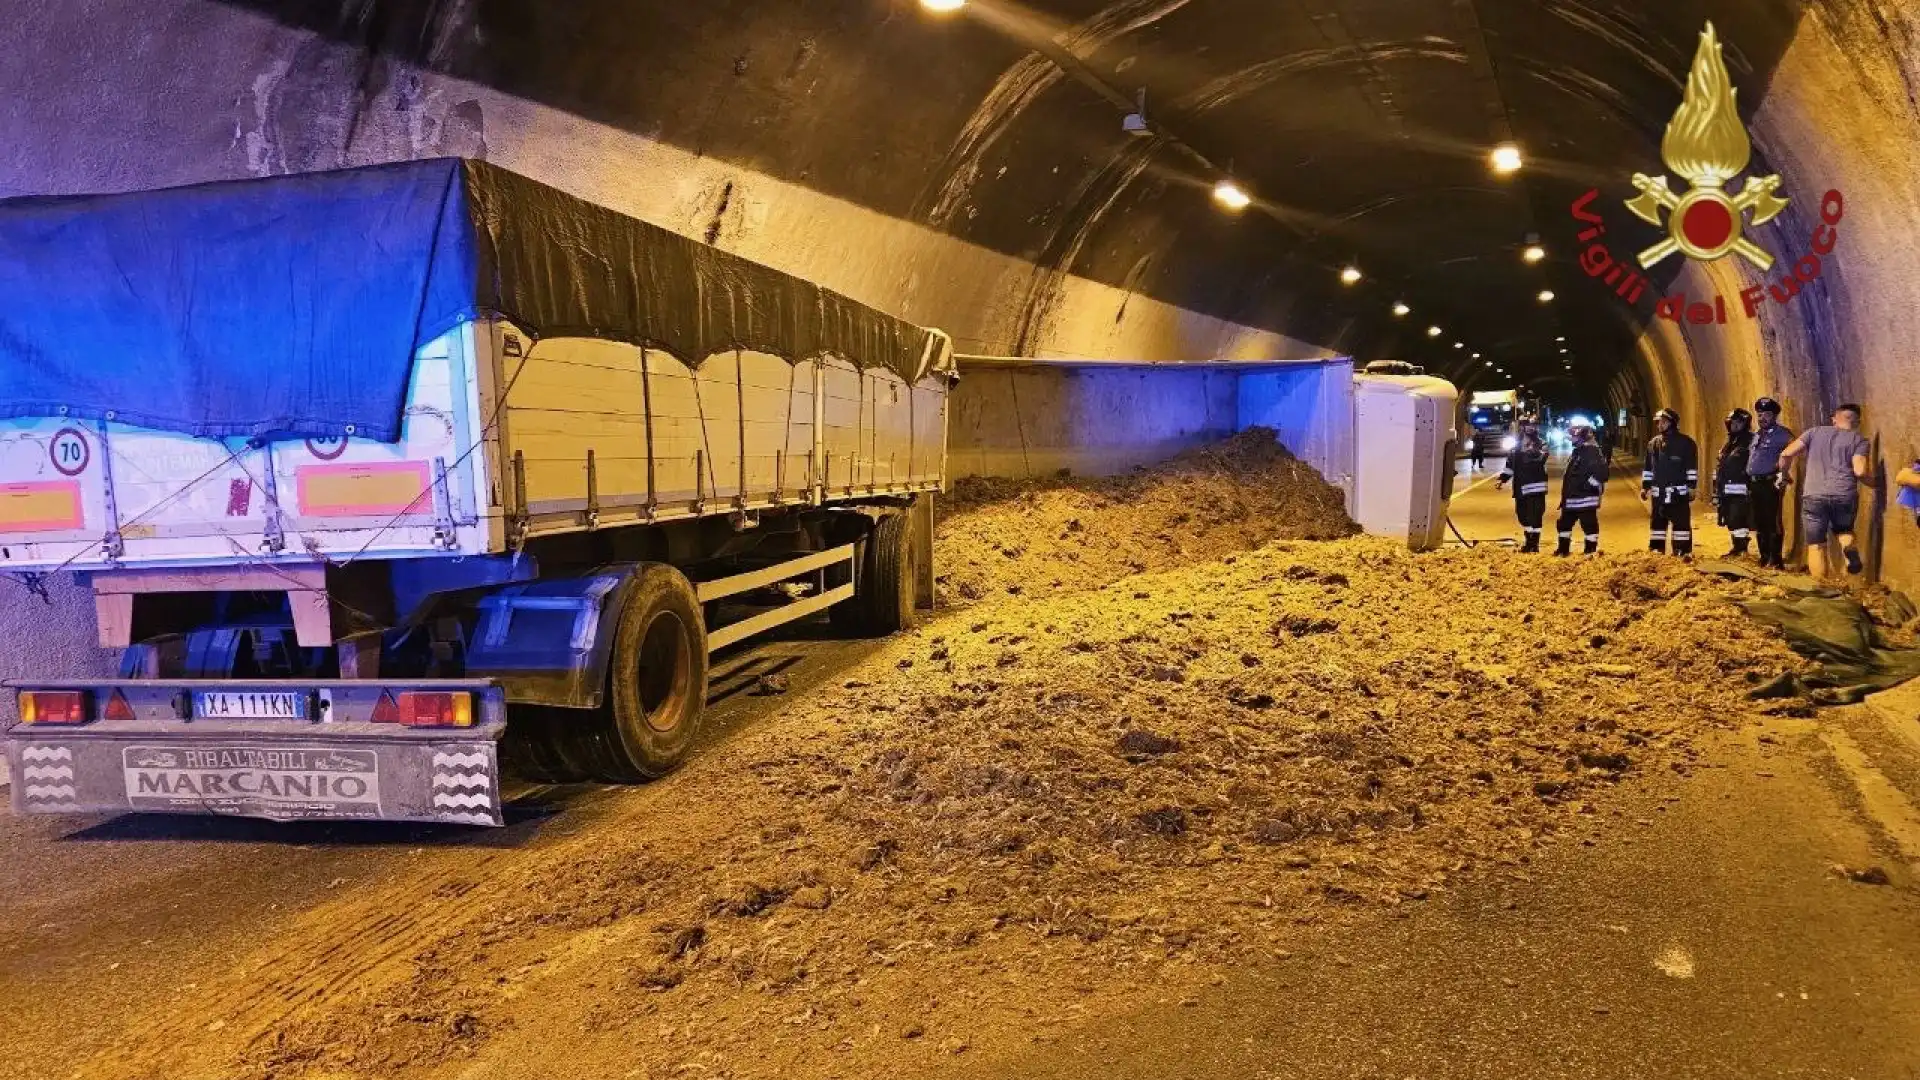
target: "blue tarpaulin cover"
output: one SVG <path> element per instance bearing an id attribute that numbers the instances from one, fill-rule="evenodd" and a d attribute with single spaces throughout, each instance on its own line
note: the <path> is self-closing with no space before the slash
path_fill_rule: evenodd
<path id="1" fill-rule="evenodd" d="M 0 199 L 0 417 L 82 416 L 204 436 L 337 436 L 396 441 L 415 351 L 464 320 L 499 314 L 537 336 L 584 335 L 660 347 L 693 365 L 722 349 L 753 349 L 798 361 L 828 352 L 917 381 L 927 354 L 928 332 L 800 280 L 622 215 L 483 162 L 439 159 L 122 194 Z"/>

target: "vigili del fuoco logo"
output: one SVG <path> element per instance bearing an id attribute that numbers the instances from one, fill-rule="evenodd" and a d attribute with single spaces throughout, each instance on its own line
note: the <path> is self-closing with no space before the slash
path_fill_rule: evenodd
<path id="1" fill-rule="evenodd" d="M 1572 203 L 1571 216 L 1585 228 L 1579 235 L 1582 268 L 1634 305 L 1644 296 L 1646 280 L 1640 273 L 1679 253 L 1699 262 L 1714 262 L 1736 253 L 1764 276 L 1775 268 L 1775 257 L 1746 234 L 1748 227 L 1766 224 L 1786 209 L 1791 200 L 1779 195 L 1780 176 L 1748 176 L 1738 194 L 1729 194 L 1730 183 L 1749 166 L 1753 146 L 1737 111 L 1736 93 L 1714 27 L 1706 24 L 1681 103 L 1665 130 L 1661 153 L 1667 168 L 1688 186 L 1676 192 L 1670 177 L 1636 173 L 1631 180 L 1640 194 L 1624 202 L 1633 215 L 1668 234 L 1636 255 L 1637 270 L 1613 254 L 1603 240 L 1608 226 L 1591 208 L 1600 195 L 1598 189 L 1588 191 Z M 1768 297 L 1787 306 L 1823 271 L 1823 258 L 1834 252 L 1845 203 L 1836 189 L 1821 198 L 1820 223 L 1810 236 L 1811 251 L 1762 284 L 1741 290 L 1740 300 L 1746 316 L 1754 319 Z M 1728 322 L 1725 297 L 1691 302 L 1683 292 L 1659 300 L 1655 316 L 1699 325 Z"/>

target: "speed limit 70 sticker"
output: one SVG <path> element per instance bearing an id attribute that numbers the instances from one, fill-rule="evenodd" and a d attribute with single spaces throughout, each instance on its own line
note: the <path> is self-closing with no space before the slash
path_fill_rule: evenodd
<path id="1" fill-rule="evenodd" d="M 305 445 L 313 456 L 321 460 L 331 461 L 339 458 L 345 453 L 347 446 L 347 438 L 343 436 L 333 436 L 329 437 L 312 437 L 305 440 Z"/>
<path id="2" fill-rule="evenodd" d="M 90 462 L 91 451 L 90 444 L 82 432 L 73 428 L 63 428 L 55 434 L 49 445 L 49 452 L 54 468 L 65 476 L 77 476 L 85 470 Z"/>

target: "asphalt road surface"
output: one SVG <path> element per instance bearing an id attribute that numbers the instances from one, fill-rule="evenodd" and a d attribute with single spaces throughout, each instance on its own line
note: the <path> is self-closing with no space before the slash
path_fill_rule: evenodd
<path id="1" fill-rule="evenodd" d="M 1119 1075 L 1227 1080 L 1493 1080 L 1648 1080 L 1784 1078 L 1908 1080 L 1920 1076 L 1920 906 L 1910 871 L 1889 860 L 1887 833 L 1860 807 L 1854 785 L 1821 749 L 1817 720 L 1772 722 L 1721 744 L 1712 767 L 1686 781 L 1650 784 L 1616 820 L 1623 834 L 1595 847 L 1571 846 L 1537 861 L 1527 882 L 1476 886 L 1377 925 L 1331 931 L 1311 947 L 1236 975 L 1201 995 L 1106 1024 L 1099 1036 L 1006 1064 L 995 1076 L 1083 1080 Z M 1835 874 L 1833 865 L 1895 865 L 1896 885 L 1862 885 Z"/>
<path id="2" fill-rule="evenodd" d="M 1494 482 L 1505 462 L 1502 457 L 1492 457 L 1477 471 L 1463 459 L 1456 467 L 1450 518 L 1457 535 L 1449 534 L 1449 542 L 1520 544 L 1522 534 L 1515 515 L 1511 489 L 1495 490 Z M 1637 463 L 1616 457 L 1601 501 L 1601 552 L 1619 552 L 1646 549 L 1650 514 L 1638 497 L 1640 481 Z M 1730 549 L 1730 535 L 1714 522 L 1714 510 L 1705 493 L 1698 496 L 1692 508 L 1696 558 L 1719 558 Z M 1565 457 L 1555 457 L 1550 466 L 1550 486 L 1542 549 L 1552 552 Z M 1576 525 L 1573 550 L 1581 551 L 1581 535 Z"/>

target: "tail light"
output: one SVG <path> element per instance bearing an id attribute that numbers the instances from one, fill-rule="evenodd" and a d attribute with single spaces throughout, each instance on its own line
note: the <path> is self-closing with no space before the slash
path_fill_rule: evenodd
<path id="1" fill-rule="evenodd" d="M 136 719 L 136 714 L 122 690 L 114 689 L 103 711 L 103 718 L 108 721 L 132 721 Z"/>
<path id="2" fill-rule="evenodd" d="M 411 727 L 468 727 L 472 725 L 472 696 L 466 692 L 446 692 L 388 691 L 383 693 L 373 711 L 372 720 L 377 723 L 394 723 Z"/>
<path id="3" fill-rule="evenodd" d="M 17 697 L 21 722 L 27 724 L 81 724 L 89 721 L 90 696 L 86 691 L 64 690 L 60 691 L 21 691 Z"/>

